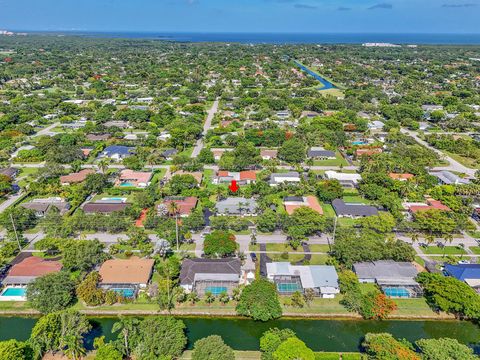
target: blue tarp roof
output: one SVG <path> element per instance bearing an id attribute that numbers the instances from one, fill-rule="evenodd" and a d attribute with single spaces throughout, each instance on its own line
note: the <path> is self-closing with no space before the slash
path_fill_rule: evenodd
<path id="1" fill-rule="evenodd" d="M 480 279 L 480 264 L 461 264 L 457 265 L 445 264 L 445 272 L 450 276 L 454 277 L 459 280 L 464 281 L 467 279 Z"/>
<path id="2" fill-rule="evenodd" d="M 113 145 L 105 148 L 104 151 L 105 152 L 109 154 L 115 153 L 122 154 L 129 154 L 133 152 L 133 148 L 131 147 L 124 146 L 118 145 Z"/>

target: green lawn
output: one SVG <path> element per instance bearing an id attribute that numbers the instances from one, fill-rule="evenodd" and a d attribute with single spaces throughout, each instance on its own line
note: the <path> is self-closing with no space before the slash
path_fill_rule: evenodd
<path id="1" fill-rule="evenodd" d="M 473 247 L 469 247 L 470 251 L 472 251 L 474 254 L 479 255 L 480 255 L 480 247 L 478 246 L 471 246 Z"/>
<path id="2" fill-rule="evenodd" d="M 283 243 L 267 243 L 266 245 L 266 249 L 267 251 L 280 252 L 288 251 L 289 252 L 303 252 L 303 249 L 300 245 L 295 251 L 289 244 Z"/>
<path id="3" fill-rule="evenodd" d="M 344 227 L 352 227 L 357 224 L 357 219 L 355 219 L 344 217 L 340 217 L 342 218 L 338 218 L 338 225 Z"/>
<path id="4" fill-rule="evenodd" d="M 371 202 L 361 196 L 357 195 L 358 196 L 353 196 L 345 195 L 347 196 L 343 196 L 343 200 L 347 203 L 359 203 L 368 204 Z"/>
<path id="5" fill-rule="evenodd" d="M 425 266 L 425 260 L 419 256 L 416 256 L 415 259 L 415 263 L 416 261 L 419 265 L 424 266 Z"/>
<path id="6" fill-rule="evenodd" d="M 288 253 L 288 256 L 287 254 L 273 253 L 267 253 L 267 256 L 271 258 L 273 262 L 286 262 L 295 263 L 300 261 L 304 259 L 305 255 L 303 254 Z"/>
<path id="7" fill-rule="evenodd" d="M 446 246 L 443 248 L 441 248 L 437 246 L 428 246 L 427 248 L 423 247 L 421 247 L 422 252 L 426 254 L 437 254 L 456 255 L 460 255 L 467 254 L 465 250 L 459 247 L 455 246 Z"/>
<path id="8" fill-rule="evenodd" d="M 309 265 L 324 265 L 326 264 L 328 259 L 330 259 L 330 257 L 329 255 L 319 254 L 312 254 L 311 261 L 310 259 Z"/>
<path id="9" fill-rule="evenodd" d="M 336 159 L 319 160 L 315 160 L 313 163 L 314 166 L 348 166 L 348 163 L 338 151 L 336 153 Z"/>
<path id="10" fill-rule="evenodd" d="M 310 244 L 309 247 L 311 252 L 325 252 L 325 253 L 330 251 L 330 248 L 328 244 Z"/>
<path id="11" fill-rule="evenodd" d="M 329 204 L 321 203 L 324 215 L 325 216 L 331 218 L 336 216 L 335 210 L 333 208 L 331 204 Z"/>

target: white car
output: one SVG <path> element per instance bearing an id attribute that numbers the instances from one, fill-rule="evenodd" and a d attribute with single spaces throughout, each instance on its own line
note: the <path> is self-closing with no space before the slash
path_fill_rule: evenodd
<path id="1" fill-rule="evenodd" d="M 470 264 L 470 261 L 466 260 L 459 260 L 458 263 L 459 264 L 461 265 Z"/>

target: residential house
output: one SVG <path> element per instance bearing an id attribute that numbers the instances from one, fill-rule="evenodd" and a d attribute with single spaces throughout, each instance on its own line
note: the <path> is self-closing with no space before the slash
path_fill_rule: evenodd
<path id="1" fill-rule="evenodd" d="M 332 201 L 332 205 L 338 217 L 360 218 L 362 217 L 373 216 L 378 215 L 378 209 L 374 206 L 356 203 L 346 203 L 341 199 L 336 199 Z"/>
<path id="2" fill-rule="evenodd" d="M 260 156 L 261 156 L 263 160 L 267 160 L 276 159 L 278 154 L 278 150 L 276 150 L 262 149 L 260 152 Z"/>
<path id="3" fill-rule="evenodd" d="M 50 260 L 35 256 L 29 256 L 12 266 L 8 272 L 6 278 L 2 282 L 3 285 L 16 286 L 24 287 L 33 281 L 37 278 L 51 273 L 58 272 L 62 269 L 62 263 L 57 260 Z"/>
<path id="4" fill-rule="evenodd" d="M 70 204 L 62 198 L 58 197 L 52 197 L 48 198 L 43 198 L 33 199 L 32 201 L 20 204 L 22 207 L 28 209 L 35 211 L 36 216 L 41 217 L 45 216 L 48 211 L 52 208 L 57 208 L 60 214 L 61 215 L 65 214 L 70 208 Z"/>
<path id="5" fill-rule="evenodd" d="M 276 117 L 281 120 L 284 120 L 289 118 L 290 116 L 290 111 L 286 110 L 282 110 L 284 111 L 280 111 L 276 112 Z"/>
<path id="6" fill-rule="evenodd" d="M 114 120 L 112 121 L 110 121 L 103 123 L 103 126 L 107 128 L 115 127 L 117 128 L 126 129 L 131 127 L 128 121 Z"/>
<path id="7" fill-rule="evenodd" d="M 130 156 L 134 153 L 134 149 L 135 148 L 126 146 L 118 145 L 110 145 L 112 146 L 108 146 L 99 154 L 98 158 L 109 158 L 116 161 L 119 161 Z"/>
<path id="8" fill-rule="evenodd" d="M 109 134 L 89 134 L 86 136 L 87 140 L 94 141 L 105 141 L 111 138 L 111 135 Z"/>
<path id="9" fill-rule="evenodd" d="M 387 296 L 394 297 L 403 298 L 420 297 L 422 293 L 420 286 L 415 279 L 418 273 L 417 269 L 412 263 L 406 262 L 396 262 L 392 260 L 382 260 L 378 261 L 354 263 L 353 270 L 361 283 L 374 283 L 378 285 Z"/>
<path id="10" fill-rule="evenodd" d="M 388 176 L 393 180 L 400 181 L 404 182 L 414 178 L 414 175 L 409 173 L 389 173 Z"/>
<path id="11" fill-rule="evenodd" d="M 173 149 L 168 149 L 164 151 L 163 151 L 161 155 L 168 161 L 174 160 L 173 159 L 173 158 L 178 152 L 177 150 L 172 148 Z"/>
<path id="12" fill-rule="evenodd" d="M 355 150 L 355 155 L 357 159 L 363 156 L 370 156 L 382 153 L 384 151 L 380 148 L 360 148 Z"/>
<path id="13" fill-rule="evenodd" d="M 246 184 L 255 183 L 256 179 L 256 171 L 246 171 L 236 172 L 222 171 L 218 171 L 216 176 L 212 177 L 212 183 L 215 184 L 229 183 L 233 180 L 237 181 L 238 184 L 242 185 Z"/>
<path id="14" fill-rule="evenodd" d="M 322 115 L 321 113 L 314 111 L 302 111 L 300 118 L 314 118 Z"/>
<path id="15" fill-rule="evenodd" d="M 60 182 L 62 186 L 65 186 L 77 183 L 80 183 L 86 180 L 87 176 L 95 173 L 95 171 L 91 169 L 84 169 L 77 172 L 75 172 L 68 175 L 62 176 L 60 178 Z"/>
<path id="16" fill-rule="evenodd" d="M 448 206 L 444 205 L 441 201 L 435 200 L 431 198 L 427 198 L 425 203 L 405 203 L 403 204 L 406 209 L 412 214 L 414 214 L 421 211 L 436 210 L 446 211 L 447 212 L 451 211 L 451 210 Z"/>
<path id="17" fill-rule="evenodd" d="M 116 212 L 124 211 L 128 207 L 130 206 L 130 203 L 119 201 L 100 200 L 93 202 L 89 202 L 83 205 L 83 210 L 85 214 L 110 214 Z"/>
<path id="18" fill-rule="evenodd" d="M 323 215 L 323 210 L 316 196 L 310 196 L 303 196 L 305 197 L 297 196 L 290 196 L 284 198 L 283 203 L 286 211 L 290 216 L 297 209 L 301 207 L 308 207 L 320 214 Z"/>
<path id="19" fill-rule="evenodd" d="M 447 170 L 443 170 L 441 171 L 435 171 L 429 172 L 430 175 L 435 176 L 438 180 L 440 184 L 445 185 L 451 185 L 466 184 L 470 183 L 470 180 L 461 178 L 457 175 Z"/>
<path id="20" fill-rule="evenodd" d="M 384 126 L 384 124 L 382 121 L 374 120 L 369 122 L 368 125 L 369 130 L 374 131 L 382 131 Z"/>
<path id="21" fill-rule="evenodd" d="M 216 211 L 217 215 L 224 215 L 247 216 L 255 216 L 257 212 L 257 202 L 253 199 L 248 199 L 241 197 L 230 197 L 216 202 Z"/>
<path id="22" fill-rule="evenodd" d="M 234 151 L 233 150 L 232 148 L 212 148 L 211 150 L 214 156 L 215 161 L 221 160 L 220 159 L 224 152 L 230 151 Z"/>
<path id="23" fill-rule="evenodd" d="M 326 150 L 322 147 L 311 147 L 308 151 L 307 156 L 308 158 L 321 160 L 336 159 L 336 154 L 334 151 Z"/>
<path id="24" fill-rule="evenodd" d="M 100 267 L 99 272 L 101 279 L 99 286 L 104 289 L 116 292 L 127 298 L 132 298 L 136 296 L 138 290 L 146 288 L 151 278 L 155 261 L 152 259 L 144 259 L 134 256 L 127 259 L 113 259 L 105 261 Z"/>
<path id="25" fill-rule="evenodd" d="M 198 197 L 190 197 L 173 196 L 169 197 L 166 197 L 164 201 L 157 206 L 157 211 L 160 216 L 165 216 L 169 214 L 170 204 L 175 203 L 178 209 L 178 213 L 180 217 L 186 217 L 190 215 L 192 211 L 196 208 L 198 201 Z"/>
<path id="26" fill-rule="evenodd" d="M 14 179 L 18 174 L 20 169 L 12 167 L 8 167 L 0 170 L 0 174 L 3 175 L 7 176 L 12 179 Z"/>
<path id="27" fill-rule="evenodd" d="M 115 187 L 127 187 L 146 188 L 150 183 L 152 176 L 152 172 L 146 172 L 134 171 L 129 169 L 121 170 L 119 177 L 115 183 Z"/>
<path id="28" fill-rule="evenodd" d="M 179 175 L 190 175 L 196 180 L 197 184 L 201 184 L 201 183 L 203 179 L 203 173 L 201 172 L 189 172 L 181 170 L 179 170 L 172 174 L 172 176 Z"/>
<path id="29" fill-rule="evenodd" d="M 349 188 L 353 188 L 357 186 L 359 181 L 362 179 L 361 175 L 356 173 L 341 173 L 336 171 L 328 170 L 329 171 L 325 171 L 325 177 L 330 180 L 338 180 L 343 187 Z"/>
<path id="30" fill-rule="evenodd" d="M 337 273 L 334 266 L 322 265 L 292 265 L 288 262 L 274 262 L 266 264 L 267 272 L 267 278 L 271 281 L 275 283 L 278 291 L 281 295 L 290 295 L 298 291 L 304 294 L 306 290 L 313 290 L 314 294 L 323 298 L 334 298 L 336 294 L 340 293 Z"/>
<path id="31" fill-rule="evenodd" d="M 285 173 L 272 173 L 270 177 L 270 186 L 277 186 L 284 183 L 299 184 L 301 181 L 300 174 L 297 172 L 289 172 Z"/>
<path id="32" fill-rule="evenodd" d="M 237 258 L 211 259 L 194 258 L 192 259 L 185 259 L 182 263 L 180 275 L 180 285 L 187 293 L 196 292 L 199 297 L 203 297 L 208 291 L 214 295 L 219 295 L 222 293 L 233 294 L 233 289 L 239 286 L 242 282 L 241 260 Z"/>
<path id="33" fill-rule="evenodd" d="M 480 293 L 480 264 L 460 264 L 454 265 L 446 263 L 444 266 L 444 273 L 446 276 L 450 276 L 455 278 L 467 284 L 478 292 Z"/>

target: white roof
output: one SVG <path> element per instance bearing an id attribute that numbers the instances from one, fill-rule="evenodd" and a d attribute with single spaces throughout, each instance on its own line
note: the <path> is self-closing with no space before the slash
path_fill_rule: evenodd
<path id="1" fill-rule="evenodd" d="M 340 173 L 335 171 L 329 170 L 325 172 L 325 176 L 329 179 L 335 179 L 341 181 L 341 180 L 346 181 L 350 181 L 357 182 L 361 180 L 362 178 L 360 174 L 354 173 Z"/>
<path id="2" fill-rule="evenodd" d="M 338 288 L 338 276 L 334 266 L 324 265 L 292 265 L 287 262 L 274 262 L 272 263 L 267 263 L 267 274 L 270 276 L 280 276 L 282 275 L 299 276 L 304 289 L 310 288 L 329 287 Z"/>

